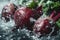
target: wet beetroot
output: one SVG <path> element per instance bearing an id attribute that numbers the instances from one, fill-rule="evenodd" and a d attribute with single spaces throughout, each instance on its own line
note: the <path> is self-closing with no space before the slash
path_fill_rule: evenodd
<path id="1" fill-rule="evenodd" d="M 54 16 L 54 12 L 51 12 L 53 13 L 49 16 L 51 17 L 39 18 L 35 23 L 33 29 L 34 32 L 38 34 L 39 33 L 42 35 L 48 34 L 52 32 L 52 35 L 56 32 L 58 31 L 56 30 L 59 30 L 57 26 L 55 26 L 55 23 L 58 18 L 59 20 L 60 14 L 60 13 L 58 14 L 56 15 L 58 16 Z M 54 30 L 53 33 L 52 30 Z M 54 26 L 54 29 L 53 28 Z"/>
<path id="2" fill-rule="evenodd" d="M 14 18 L 16 26 L 21 27 L 21 28 L 26 25 L 28 25 L 29 21 L 30 18 L 33 13 L 31 9 L 26 7 L 22 7 L 18 9 L 17 9 L 14 15 Z"/>
<path id="3" fill-rule="evenodd" d="M 10 20 L 10 18 L 13 18 L 14 13 L 16 9 L 16 5 L 12 3 L 8 3 L 10 4 L 4 6 L 2 10 L 2 17 L 5 18 L 6 22 Z"/>

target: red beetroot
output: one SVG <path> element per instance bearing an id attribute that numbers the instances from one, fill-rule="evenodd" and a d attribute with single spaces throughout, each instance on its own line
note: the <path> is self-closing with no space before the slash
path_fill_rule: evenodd
<path id="1" fill-rule="evenodd" d="M 19 26 L 22 27 L 26 25 L 28 25 L 29 20 L 31 16 L 33 13 L 31 9 L 26 7 L 22 7 L 17 10 L 16 11 L 14 15 L 14 18 L 16 26 L 19 28 Z"/>
<path id="2" fill-rule="evenodd" d="M 4 17 L 6 21 L 9 21 L 10 20 L 9 17 L 12 18 L 12 16 L 13 16 L 16 9 L 16 7 L 13 3 L 9 3 L 9 4 L 4 6 L 2 10 L 2 17 Z"/>
<path id="3" fill-rule="evenodd" d="M 33 31 L 38 34 L 39 33 L 42 35 L 48 34 L 52 32 L 52 28 L 55 27 L 54 30 L 55 33 L 58 29 L 57 25 L 56 27 L 55 24 L 56 20 L 57 22 L 57 18 L 58 20 L 60 16 L 60 12 L 59 14 L 56 15 L 58 16 L 54 16 L 54 12 L 52 12 L 52 15 L 51 13 L 50 17 L 43 18 L 39 18 L 35 23 L 34 28 L 33 26 Z"/>

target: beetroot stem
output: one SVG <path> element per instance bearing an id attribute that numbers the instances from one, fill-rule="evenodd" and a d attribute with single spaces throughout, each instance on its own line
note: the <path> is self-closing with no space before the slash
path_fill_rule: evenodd
<path id="1" fill-rule="evenodd" d="M 54 10 L 50 16 L 50 18 L 53 18 L 55 13 L 55 12 Z"/>
<path id="2" fill-rule="evenodd" d="M 53 18 L 53 22 L 54 20 L 56 22 L 60 17 L 60 13 L 57 14 L 59 15 L 57 15 Z"/>

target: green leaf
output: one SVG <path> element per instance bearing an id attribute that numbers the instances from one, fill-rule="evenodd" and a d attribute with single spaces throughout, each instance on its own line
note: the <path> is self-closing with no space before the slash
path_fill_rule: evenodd
<path id="1" fill-rule="evenodd" d="M 38 5 L 38 3 L 33 1 L 34 2 L 32 2 L 27 6 L 30 8 L 36 8 Z"/>
<path id="2" fill-rule="evenodd" d="M 60 29 L 60 18 L 56 23 Z"/>

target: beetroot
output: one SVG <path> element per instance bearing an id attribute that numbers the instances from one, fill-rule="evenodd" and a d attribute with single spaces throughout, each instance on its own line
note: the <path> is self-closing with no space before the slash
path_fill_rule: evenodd
<path id="1" fill-rule="evenodd" d="M 12 18 L 16 9 L 16 7 L 13 3 L 9 3 L 9 4 L 4 6 L 2 10 L 2 17 L 5 18 L 6 22 L 10 20 L 10 18 Z"/>
<path id="2" fill-rule="evenodd" d="M 33 29 L 34 32 L 38 34 L 38 33 L 42 35 L 48 34 L 52 32 L 52 28 L 55 27 L 54 30 L 54 32 L 53 33 L 57 31 L 58 29 L 57 25 L 56 27 L 55 24 L 56 20 L 57 21 L 58 18 L 59 20 L 60 14 L 59 12 L 55 17 L 54 14 L 56 12 L 53 11 L 51 15 L 50 16 L 49 18 L 48 16 L 44 18 L 39 18 L 35 23 Z"/>
<path id="3" fill-rule="evenodd" d="M 17 9 L 14 15 L 14 18 L 16 26 L 17 26 L 20 27 L 18 26 L 22 27 L 26 25 L 28 25 L 29 21 L 30 18 L 33 13 L 31 9 L 26 7 L 22 7 L 18 9 Z"/>

